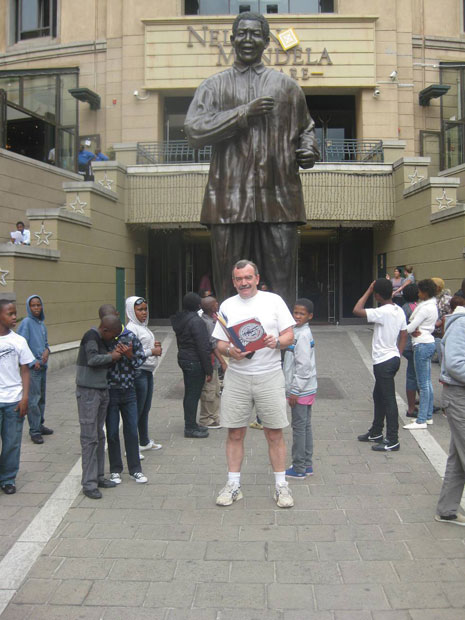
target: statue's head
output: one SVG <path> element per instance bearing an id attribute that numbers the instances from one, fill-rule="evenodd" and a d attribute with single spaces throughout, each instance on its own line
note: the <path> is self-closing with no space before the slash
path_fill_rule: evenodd
<path id="1" fill-rule="evenodd" d="M 261 60 L 263 52 L 269 44 L 270 38 L 270 31 L 268 22 L 264 16 L 260 14 L 251 12 L 243 12 L 238 15 L 233 23 L 232 29 L 231 42 L 235 50 L 236 56 L 241 62 L 248 65 L 252 65 Z"/>

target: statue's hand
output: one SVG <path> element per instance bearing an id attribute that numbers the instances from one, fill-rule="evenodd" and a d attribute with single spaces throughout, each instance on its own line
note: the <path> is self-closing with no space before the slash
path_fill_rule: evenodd
<path id="1" fill-rule="evenodd" d="M 315 155 L 313 151 L 304 149 L 296 149 L 296 156 L 297 162 L 299 166 L 305 169 L 312 168 L 315 163 Z"/>
<path id="2" fill-rule="evenodd" d="M 268 114 L 272 110 L 274 106 L 274 97 L 265 96 L 256 99 L 249 103 L 247 107 L 247 113 L 246 113 L 248 117 L 253 116 L 260 116 Z"/>

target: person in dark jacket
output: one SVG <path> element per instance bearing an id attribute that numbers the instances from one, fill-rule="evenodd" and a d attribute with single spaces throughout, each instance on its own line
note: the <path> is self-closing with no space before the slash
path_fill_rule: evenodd
<path id="1" fill-rule="evenodd" d="M 176 335 L 178 350 L 178 363 L 183 373 L 185 390 L 183 402 L 185 427 L 184 432 L 184 437 L 191 438 L 204 438 L 209 436 L 207 428 L 197 425 L 197 409 L 203 386 L 206 381 L 211 381 L 213 370 L 211 360 L 211 345 L 206 325 L 198 314 L 201 302 L 200 296 L 194 293 L 187 293 L 183 299 L 183 310 L 172 316 L 170 320 Z"/>

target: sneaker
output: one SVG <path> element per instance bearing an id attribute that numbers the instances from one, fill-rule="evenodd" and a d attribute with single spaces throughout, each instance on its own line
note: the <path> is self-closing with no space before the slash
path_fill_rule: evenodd
<path id="1" fill-rule="evenodd" d="M 225 486 L 220 492 L 216 500 L 216 505 L 223 506 L 228 506 L 237 501 L 242 499 L 243 495 L 239 484 L 232 482 L 228 482 Z"/>
<path id="2" fill-rule="evenodd" d="M 404 429 L 413 430 L 426 429 L 427 427 L 426 421 L 425 423 L 412 422 L 403 426 Z"/>
<path id="3" fill-rule="evenodd" d="M 426 422 L 427 425 L 433 425 L 433 419 L 427 419 Z"/>
<path id="4" fill-rule="evenodd" d="M 141 472 L 137 472 L 135 473 L 130 475 L 130 477 L 134 479 L 137 483 L 147 483 L 148 481 L 147 477 Z"/>
<path id="5" fill-rule="evenodd" d="M 381 443 L 384 439 L 384 438 L 382 434 L 375 436 L 371 436 L 369 431 L 366 433 L 357 437 L 358 441 L 365 442 L 376 442 Z"/>
<path id="6" fill-rule="evenodd" d="M 155 443 L 154 440 L 150 439 L 148 444 L 144 445 L 145 446 L 139 445 L 139 450 L 140 452 L 150 450 L 158 450 L 162 448 L 162 444 Z"/>
<path id="7" fill-rule="evenodd" d="M 99 480 L 98 483 L 98 487 L 101 488 L 113 488 L 117 486 L 117 483 L 113 480 L 102 478 L 104 479 Z"/>
<path id="8" fill-rule="evenodd" d="M 222 428 L 219 422 L 218 421 L 214 421 L 206 426 L 206 428 L 211 429 L 218 429 Z"/>
<path id="9" fill-rule="evenodd" d="M 419 410 L 415 409 L 414 412 L 410 413 L 407 411 L 405 415 L 410 418 L 417 418 L 418 416 L 418 411 Z"/>
<path id="10" fill-rule="evenodd" d="M 313 473 L 313 467 L 309 466 L 311 467 L 306 467 L 306 476 L 310 476 L 313 475 L 314 471 Z"/>
<path id="11" fill-rule="evenodd" d="M 293 465 L 289 468 L 285 472 L 286 477 L 296 478 L 300 479 L 304 479 L 306 477 L 306 473 L 300 473 L 296 472 Z"/>
<path id="12" fill-rule="evenodd" d="M 294 506 L 294 501 L 290 490 L 287 482 L 285 483 L 280 483 L 276 485 L 274 494 L 274 498 L 279 508 L 288 508 Z"/>
<path id="13" fill-rule="evenodd" d="M 442 409 L 442 407 L 437 406 L 433 406 L 433 414 L 439 413 Z"/>
<path id="14" fill-rule="evenodd" d="M 377 444 L 372 446 L 372 450 L 377 451 L 398 451 L 400 448 L 400 444 L 397 440 L 397 442 L 389 442 L 385 440 L 381 443 L 377 443 Z"/>
<path id="15" fill-rule="evenodd" d="M 250 428 L 259 430 L 263 430 L 263 425 L 257 422 L 258 421 L 254 421 L 249 424 L 249 426 Z"/>
<path id="16" fill-rule="evenodd" d="M 6 494 L 8 495 L 15 494 L 16 492 L 16 486 L 13 484 L 5 484 L 1 486 L 1 490 Z"/>
<path id="17" fill-rule="evenodd" d="M 44 435 L 51 435 L 55 432 L 53 430 L 43 425 L 41 425 L 40 430 L 41 434 Z"/>
<path id="18" fill-rule="evenodd" d="M 121 475 L 118 473 L 110 473 L 110 481 L 113 481 L 116 485 L 121 484 L 122 480 Z"/>
<path id="19" fill-rule="evenodd" d="M 33 434 L 35 435 L 31 435 L 31 441 L 35 444 L 43 444 L 44 442 L 44 441 L 41 434 Z"/>
<path id="20" fill-rule="evenodd" d="M 207 438 L 209 435 L 208 430 L 204 429 L 204 427 L 200 427 L 197 429 L 185 429 L 184 432 L 184 437 L 187 438 Z"/>
<path id="21" fill-rule="evenodd" d="M 94 489 L 83 489 L 83 494 L 87 497 L 91 499 L 101 499 L 102 497 L 102 493 L 96 488 Z"/>
<path id="22" fill-rule="evenodd" d="M 441 522 L 453 524 L 461 526 L 465 526 L 465 518 L 463 515 L 459 514 L 448 516 L 441 516 L 436 514 L 434 518 L 436 521 Z"/>

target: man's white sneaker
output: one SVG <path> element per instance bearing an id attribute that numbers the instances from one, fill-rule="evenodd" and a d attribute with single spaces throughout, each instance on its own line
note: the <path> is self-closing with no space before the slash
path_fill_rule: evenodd
<path id="1" fill-rule="evenodd" d="M 150 439 L 148 444 L 144 446 L 140 445 L 139 444 L 139 448 L 140 452 L 150 450 L 158 450 L 162 448 L 162 444 L 155 443 L 154 440 Z"/>
<path id="2" fill-rule="evenodd" d="M 433 419 L 428 419 L 426 422 L 427 425 L 433 425 Z"/>
<path id="3" fill-rule="evenodd" d="M 239 500 L 243 498 L 241 487 L 236 483 L 232 482 L 228 482 L 225 486 L 220 492 L 216 500 L 216 504 L 220 506 L 229 506 L 234 502 Z"/>
<path id="4" fill-rule="evenodd" d="M 284 508 L 293 507 L 294 505 L 294 501 L 289 487 L 287 482 L 285 483 L 278 483 L 275 488 L 274 497 L 278 507 Z"/>
<path id="5" fill-rule="evenodd" d="M 131 477 L 138 483 L 147 483 L 148 480 L 146 476 L 141 472 L 137 472 L 131 475 Z"/>
<path id="6" fill-rule="evenodd" d="M 119 473 L 110 473 L 110 480 L 114 482 L 116 483 L 114 484 L 121 484 L 122 481 L 121 476 Z"/>
<path id="7" fill-rule="evenodd" d="M 413 422 L 403 426 L 404 429 L 413 430 L 426 429 L 427 427 L 426 421 L 425 423 L 421 423 Z"/>

